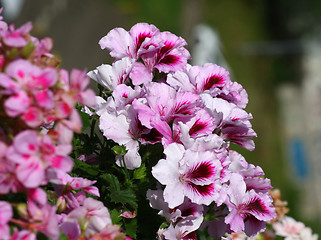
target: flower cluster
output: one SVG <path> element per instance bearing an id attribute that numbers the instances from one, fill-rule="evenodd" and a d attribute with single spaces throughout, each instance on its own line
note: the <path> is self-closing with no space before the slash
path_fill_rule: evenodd
<path id="1" fill-rule="evenodd" d="M 147 195 L 151 207 L 160 210 L 159 214 L 167 220 L 167 227 L 162 227 L 158 232 L 159 239 L 197 239 L 196 230 L 207 228 L 210 235 L 215 239 L 227 233 L 243 231 L 250 237 L 265 230 L 265 223 L 276 217 L 275 209 L 269 191 L 272 187 L 269 180 L 263 177 L 264 173 L 261 168 L 248 163 L 239 153 L 230 149 L 230 144 L 237 144 L 251 151 L 255 148 L 252 138 L 257 136 L 250 123 L 252 116 L 244 110 L 248 101 L 247 93 L 240 84 L 231 81 L 228 70 L 213 63 L 208 63 L 201 66 L 191 66 L 186 62 L 190 57 L 185 40 L 169 32 L 162 32 L 153 25 L 138 23 L 128 31 L 118 27 L 112 30 L 98 42 L 102 49 L 108 49 L 115 60 L 112 65 L 103 64 L 87 74 L 104 87 L 107 94 L 105 98 L 97 97 L 95 111 L 85 110 L 90 114 L 99 115 L 99 127 L 105 137 L 126 148 L 124 152 L 115 158 L 117 166 L 133 169 L 139 168 L 142 163 L 140 148 L 145 145 L 162 145 L 164 158 L 159 160 L 150 172 L 158 182 L 157 190 L 148 190 Z"/>
<path id="2" fill-rule="evenodd" d="M 313 234 L 311 228 L 304 225 L 304 223 L 297 221 L 291 217 L 285 215 L 289 210 L 287 207 L 287 202 L 281 200 L 281 192 L 277 189 L 269 191 L 273 199 L 273 205 L 275 206 L 277 217 L 271 220 L 269 223 L 270 228 L 264 232 L 258 235 L 253 237 L 249 237 L 243 232 L 239 232 L 226 235 L 224 239 L 229 240 L 245 240 L 266 239 L 277 239 L 281 237 L 287 240 L 318 240 L 318 234 Z"/>
<path id="3" fill-rule="evenodd" d="M 77 103 L 93 107 L 95 103 L 95 95 L 93 91 L 86 88 L 90 80 L 85 71 L 73 69 L 70 74 L 65 69 L 58 69 L 59 62 L 50 52 L 52 48 L 52 40 L 48 38 L 40 40 L 30 35 L 32 24 L 28 23 L 16 29 L 13 25 L 9 26 L 0 18 L 0 25 L 0 170 L 0 239 L 35 239 L 42 234 L 54 240 L 59 238 L 61 232 L 65 234 L 71 239 L 87 238 L 96 239 L 114 239 L 117 235 L 121 240 L 126 238 L 117 225 L 113 225 L 107 208 L 99 201 L 89 196 L 99 196 L 98 188 L 92 185 L 96 182 L 80 177 L 73 177 L 69 175 L 74 165 L 74 161 L 70 156 L 72 149 L 73 132 L 80 133 L 82 129 L 82 120 L 76 108 Z"/>
<path id="4" fill-rule="evenodd" d="M 69 72 L 59 68 L 60 61 L 50 53 L 54 42 L 49 38 L 40 40 L 30 35 L 32 24 L 28 23 L 16 29 L 13 25 L 9 26 L 0 18 L 0 239 L 11 240 L 27 239 L 116 240 L 145 239 L 197 239 L 208 235 L 215 239 L 254 239 L 257 233 L 264 237 L 265 223 L 271 224 L 277 236 L 282 236 L 288 239 L 318 239 L 306 226 L 284 215 L 288 210 L 279 193 L 271 190 L 272 186 L 261 168 L 248 163 L 243 156 L 232 148 L 236 144 L 251 151 L 255 148 L 252 138 L 257 136 L 250 123 L 252 115 L 244 111 L 248 101 L 247 93 L 240 84 L 232 81 L 227 70 L 210 62 L 201 66 L 192 66 L 187 63 L 190 57 L 185 40 L 169 32 L 162 32 L 153 25 L 142 23 L 135 24 L 129 31 L 119 28 L 112 29 L 99 43 L 102 49 L 108 49 L 115 60 L 112 65 L 104 64 L 89 72 L 74 69 Z M 91 77 L 99 83 L 99 97 L 87 87 Z M 150 212 L 160 214 L 151 221 Z M 95 128 L 97 121 L 104 138 Z"/>

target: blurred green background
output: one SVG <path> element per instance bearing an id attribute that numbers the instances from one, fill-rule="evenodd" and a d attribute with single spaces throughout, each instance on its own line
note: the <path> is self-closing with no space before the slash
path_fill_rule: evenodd
<path id="1" fill-rule="evenodd" d="M 305 43 L 310 39 L 318 40 L 318 33 L 321 21 L 321 1 L 315 0 L 304 1 L 295 0 L 175 0 L 69 0 L 25 0 L 18 15 L 11 16 L 4 11 L 5 16 L 17 26 L 27 21 L 33 21 L 34 25 L 33 34 L 38 37 L 48 36 L 54 38 L 54 53 L 62 58 L 62 67 L 69 69 L 74 68 L 86 68 L 90 70 L 103 63 L 112 63 L 107 51 L 100 50 L 98 42 L 111 28 L 122 27 L 129 31 L 131 26 L 138 22 L 146 22 L 154 24 L 162 31 L 170 31 L 186 39 L 189 44 L 188 49 L 192 51 L 195 42 L 194 29 L 198 24 L 205 24 L 216 30 L 220 37 L 223 55 L 230 68 L 233 79 L 243 85 L 249 96 L 249 103 L 246 110 L 253 115 L 252 125 L 258 136 L 255 140 L 256 148 L 252 153 L 238 148 L 248 161 L 263 168 L 267 177 L 271 179 L 273 187 L 280 189 L 284 200 L 288 201 L 290 211 L 289 215 L 305 223 L 312 228 L 314 232 L 321 234 L 320 209 L 320 197 L 309 193 L 314 191 L 311 185 L 319 186 L 321 182 L 316 183 L 318 172 L 312 174 L 315 163 L 304 162 L 307 172 L 304 177 L 298 175 L 294 170 L 289 153 L 289 138 L 286 132 L 286 122 L 282 121 L 282 110 L 277 93 L 279 88 L 287 84 L 299 89 L 303 86 L 306 73 L 304 62 L 306 58 Z M 314 108 L 321 109 L 319 104 Z"/>

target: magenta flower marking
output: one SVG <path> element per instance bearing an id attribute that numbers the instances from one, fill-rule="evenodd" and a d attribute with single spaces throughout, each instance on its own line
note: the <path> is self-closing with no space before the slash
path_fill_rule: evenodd
<path id="1" fill-rule="evenodd" d="M 211 89 L 214 86 L 221 86 L 225 84 L 226 80 L 223 76 L 217 75 L 215 74 L 211 76 L 206 79 L 202 88 L 203 91 Z"/>

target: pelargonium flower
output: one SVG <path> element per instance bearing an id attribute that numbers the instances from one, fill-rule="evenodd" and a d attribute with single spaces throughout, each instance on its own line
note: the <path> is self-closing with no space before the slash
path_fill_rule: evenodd
<path id="1" fill-rule="evenodd" d="M 134 61 L 127 57 L 119 60 L 115 62 L 111 65 L 104 64 L 91 71 L 87 73 L 88 76 L 110 91 L 113 91 L 118 85 L 123 84 L 126 82 L 133 67 L 133 65 Z"/>
<path id="2" fill-rule="evenodd" d="M 11 237 L 11 240 L 21 240 L 19 239 L 28 240 L 36 240 L 37 238 L 35 233 L 31 231 L 27 230 L 24 229 L 20 231 L 16 228 L 15 227 L 14 232 Z"/>
<path id="3" fill-rule="evenodd" d="M 140 132 L 139 126 L 138 119 L 134 111 L 128 111 L 128 116 L 122 114 L 118 114 L 106 111 L 101 115 L 99 127 L 103 133 L 103 134 L 107 139 L 111 139 L 117 143 L 126 146 L 127 153 L 119 158 L 116 163 L 120 166 L 124 166 L 122 159 L 123 156 L 124 160 L 128 169 L 133 169 L 138 168 L 141 164 L 141 158 L 138 152 L 139 148 L 139 144 L 137 140 L 137 136 L 134 134 Z"/>
<path id="4" fill-rule="evenodd" d="M 164 239 L 172 240 L 170 239 L 185 240 L 197 240 L 197 237 L 196 232 L 191 232 L 188 225 L 180 226 L 176 225 L 175 228 L 172 224 L 166 229 L 164 229 L 162 235 L 166 238 Z"/>
<path id="5" fill-rule="evenodd" d="M 154 82 L 145 86 L 146 90 L 146 97 L 138 99 L 133 101 L 133 105 L 134 109 L 138 112 L 139 119 L 143 125 L 150 129 L 153 127 L 151 125 L 155 117 L 163 121 L 168 123 L 174 119 L 179 119 L 183 121 L 190 119 L 194 115 L 195 109 L 199 104 L 199 96 L 195 94 L 188 92 L 176 92 L 175 89 L 166 84 L 162 83 L 155 83 Z"/>
<path id="6" fill-rule="evenodd" d="M 152 174 L 161 184 L 166 185 L 164 192 L 164 199 L 170 208 L 174 208 L 183 203 L 185 195 L 189 199 L 194 203 L 208 205 L 219 198 L 219 192 L 220 186 L 219 182 L 220 172 L 222 168 L 221 164 L 215 153 L 207 151 L 201 152 L 197 152 L 184 149 L 183 145 L 175 143 L 168 145 L 164 152 L 167 159 L 161 159 L 152 169 Z"/>
<path id="7" fill-rule="evenodd" d="M 252 119 L 252 115 L 248 113 L 234 104 L 227 101 L 223 99 L 218 98 L 214 98 L 206 93 L 202 93 L 201 97 L 206 109 L 213 117 L 217 126 L 217 131 L 219 131 L 222 138 L 228 140 L 241 146 L 250 151 L 254 150 L 255 146 L 254 141 L 250 139 L 257 136 L 257 135 L 253 129 L 251 124 L 249 120 Z"/>
<path id="8" fill-rule="evenodd" d="M 159 32 L 159 31 L 154 25 L 145 23 L 136 23 L 128 32 L 122 28 L 114 28 L 105 36 L 98 42 L 102 49 L 106 48 L 110 50 L 110 55 L 118 59 L 126 57 L 130 57 L 134 59 L 138 59 L 142 54 L 147 52 L 151 46 L 153 51 L 155 45 L 150 45 L 149 41 L 153 36 Z"/>
<path id="9" fill-rule="evenodd" d="M 193 203 L 189 199 L 185 197 L 184 202 L 179 206 L 172 209 L 168 207 L 168 203 L 164 201 L 163 192 L 162 190 L 148 190 L 146 195 L 149 200 L 150 204 L 152 208 L 160 210 L 158 214 L 166 218 L 168 222 L 177 226 L 181 226 L 188 225 L 190 232 L 197 230 L 200 226 L 203 220 L 203 216 L 204 206 Z"/>
<path id="10" fill-rule="evenodd" d="M 9 239 L 10 233 L 10 231 L 8 223 L 13 216 L 13 212 L 11 206 L 8 202 L 2 201 L 0 201 L 0 233 L 2 238 L 5 239 Z"/>
<path id="11" fill-rule="evenodd" d="M 187 44 L 184 39 L 173 34 L 169 32 L 160 32 L 153 37 L 150 41 L 150 45 L 156 46 L 156 50 L 145 53 L 141 56 L 144 63 L 146 67 L 146 70 L 151 72 L 155 68 L 161 72 L 168 73 L 172 71 L 176 71 L 184 69 L 190 56 L 189 52 L 184 48 Z"/>
<path id="12" fill-rule="evenodd" d="M 307 227 L 301 222 L 297 221 L 291 217 L 287 216 L 286 215 L 283 219 L 273 224 L 272 226 L 275 231 L 276 235 L 284 237 L 285 239 L 286 240 L 305 239 L 310 240 L 316 240 L 318 239 L 318 235 L 312 233 L 311 229 Z"/>
<path id="13" fill-rule="evenodd" d="M 260 232 L 265 230 L 265 222 L 269 221 L 276 217 L 276 213 L 272 204 L 272 198 L 268 194 L 258 193 L 253 190 L 246 191 L 246 186 L 242 176 L 238 174 L 233 173 L 230 178 L 230 183 L 228 191 L 228 198 L 226 202 L 230 212 L 225 219 L 225 223 L 229 224 L 232 231 L 236 232 L 240 231 L 244 231 L 248 236 L 252 236 Z"/>
<path id="14" fill-rule="evenodd" d="M 202 66 L 192 66 L 188 65 L 183 71 L 177 71 L 173 74 L 169 74 L 167 81 L 173 87 L 182 89 L 185 91 L 190 91 L 196 93 L 202 93 L 205 91 L 209 91 L 212 96 L 216 96 L 218 91 L 227 83 L 231 81 L 229 72 L 224 68 L 215 64 L 211 63 L 207 63 Z"/>
<path id="15" fill-rule="evenodd" d="M 28 41 L 27 36 L 31 30 L 32 28 L 32 24 L 31 22 L 27 22 L 27 23 L 23 25 L 17 29 L 15 29 L 13 25 L 10 25 L 8 31 L 5 32 L 2 37 L 3 37 L 3 41 L 7 46 L 12 47 L 23 47 L 27 45 Z"/>
<path id="16" fill-rule="evenodd" d="M 110 215 L 107 208 L 103 204 L 103 203 L 99 201 L 92 198 L 86 198 L 84 201 L 82 206 L 71 211 L 68 215 L 64 216 L 62 221 L 60 225 L 62 231 L 69 235 L 73 234 L 74 235 L 72 239 L 77 239 L 83 233 L 88 237 L 103 230 L 107 225 L 112 224 L 111 220 Z M 73 229 L 73 231 L 69 230 Z"/>
<path id="17" fill-rule="evenodd" d="M 264 173 L 262 169 L 262 168 L 258 166 L 254 166 L 253 164 L 249 164 L 242 155 L 235 151 L 231 150 L 229 153 L 229 158 L 230 156 L 231 163 L 229 166 L 229 170 L 235 173 L 242 175 L 246 184 L 246 189 L 249 190 L 253 189 L 257 192 L 259 191 L 263 192 L 267 192 L 270 189 L 272 189 L 271 183 L 270 179 L 264 178 L 263 179 Z"/>

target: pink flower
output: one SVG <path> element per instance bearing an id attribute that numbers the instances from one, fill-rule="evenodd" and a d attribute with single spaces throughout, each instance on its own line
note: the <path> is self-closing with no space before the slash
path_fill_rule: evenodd
<path id="1" fill-rule="evenodd" d="M 252 128 L 252 126 L 249 120 L 252 119 L 252 115 L 248 113 L 234 104 L 230 103 L 223 99 L 218 98 L 214 98 L 209 94 L 205 93 L 200 95 L 206 108 L 206 109 L 215 120 L 216 126 L 217 124 L 217 129 L 221 132 L 220 136 L 224 139 L 228 140 L 241 146 L 250 151 L 254 150 L 255 146 L 254 141 L 249 138 L 257 137 L 257 135 Z"/>
<path id="2" fill-rule="evenodd" d="M 5 109 L 7 114 L 11 117 L 15 117 L 25 112 L 28 108 L 31 103 L 31 101 L 28 95 L 25 91 L 22 90 L 7 99 L 4 104 Z"/>
<path id="3" fill-rule="evenodd" d="M 118 59 L 123 58 L 129 56 L 130 58 L 137 59 L 144 53 L 147 51 L 151 44 L 149 42 L 150 38 L 160 31 L 154 25 L 150 25 L 146 23 L 137 23 L 131 28 L 129 32 L 128 32 L 122 28 L 117 28 L 113 29 L 105 36 L 98 42 L 102 49 L 108 48 L 107 49 L 111 50 L 110 55 Z"/>
<path id="4" fill-rule="evenodd" d="M 6 31 L 6 32 L 3 37 L 3 40 L 6 45 L 10 47 L 24 47 L 28 42 L 26 38 L 32 28 L 32 25 L 30 21 L 19 28 L 15 30 L 13 25 L 9 26 L 9 31 Z"/>
<path id="5" fill-rule="evenodd" d="M 228 207 L 230 212 L 225 219 L 225 223 L 229 224 L 232 231 L 236 232 L 240 231 L 244 231 L 249 237 L 265 230 L 265 222 L 271 220 L 276 217 L 275 209 L 272 204 L 272 198 L 267 194 L 260 193 L 256 193 L 254 190 L 246 191 L 246 186 L 242 176 L 238 174 L 232 173 L 230 180 L 230 185 L 228 191 L 228 199 L 226 203 Z"/>
<path id="6" fill-rule="evenodd" d="M 202 66 L 188 66 L 183 73 L 178 71 L 174 73 L 169 75 L 167 82 L 172 86 L 177 88 L 181 88 L 182 90 L 189 91 L 197 93 L 201 93 L 205 91 L 210 92 L 212 96 L 216 96 L 216 92 L 220 90 L 226 84 L 231 81 L 229 72 L 224 68 L 212 63 L 207 63 Z"/>
<path id="7" fill-rule="evenodd" d="M 36 234 L 28 230 L 24 230 L 18 231 L 15 227 L 13 235 L 11 236 L 10 240 L 36 240 Z"/>
<path id="8" fill-rule="evenodd" d="M 187 120 L 193 116 L 195 111 L 195 107 L 199 105 L 199 96 L 195 94 L 188 92 L 178 92 L 173 88 L 163 83 L 155 83 L 153 82 L 145 86 L 147 92 L 145 98 L 138 99 L 133 101 L 133 105 L 134 109 L 138 112 L 139 119 L 143 125 L 150 129 L 153 128 L 151 124 L 152 124 L 154 118 L 160 119 L 160 120 L 168 123 L 174 119 Z"/>
<path id="9" fill-rule="evenodd" d="M 168 73 L 171 71 L 178 71 L 184 69 L 190 56 L 189 52 L 184 48 L 187 44 L 184 39 L 173 34 L 169 32 L 161 32 L 154 36 L 151 40 L 150 44 L 154 45 L 159 47 L 155 51 L 151 51 L 141 56 L 147 69 L 151 71 L 155 68 L 162 72 Z"/>
<path id="10" fill-rule="evenodd" d="M 253 189 L 257 192 L 259 191 L 266 192 L 270 189 L 272 189 L 271 183 L 270 179 L 264 178 L 263 179 L 264 174 L 263 170 L 258 166 L 255 167 L 254 165 L 247 163 L 243 156 L 235 151 L 230 150 L 229 154 L 231 162 L 228 169 L 235 173 L 242 175 L 246 184 L 246 189 L 249 190 Z"/>
<path id="11" fill-rule="evenodd" d="M 56 206 L 51 206 L 51 205 L 47 203 L 43 205 L 36 204 L 35 202 L 29 200 L 28 205 L 28 212 L 29 216 L 27 216 L 28 218 L 28 222 L 32 223 L 33 228 L 43 233 L 47 236 L 54 240 L 58 239 L 59 235 L 58 220 L 56 213 Z"/>
<path id="12" fill-rule="evenodd" d="M 90 107 L 95 106 L 96 103 L 95 98 L 95 93 L 90 89 L 86 89 L 90 81 L 89 77 L 86 76 L 86 71 L 82 71 L 77 69 L 72 69 L 69 80 L 70 88 L 71 91 L 75 92 L 75 98 L 78 102 L 82 104 Z"/>
<path id="13" fill-rule="evenodd" d="M 197 236 L 195 232 L 191 232 L 190 229 L 191 228 L 187 225 L 183 226 L 178 226 L 176 225 L 175 227 L 171 224 L 168 228 L 164 230 L 162 234 L 165 238 L 165 239 L 172 240 L 176 240 L 174 239 L 181 240 L 197 240 Z"/>
<path id="14" fill-rule="evenodd" d="M 185 150 L 183 146 L 179 144 L 175 143 L 168 145 L 164 152 L 166 155 L 166 159 L 161 159 L 152 169 L 152 174 L 162 185 L 166 185 L 164 192 L 164 199 L 170 208 L 174 208 L 183 203 L 185 195 L 189 199 L 194 203 L 208 205 L 219 198 L 219 193 L 220 185 L 218 181 L 222 167 L 215 153 L 207 151 L 201 152 L 197 152 L 189 150 Z"/>
<path id="15" fill-rule="evenodd" d="M 80 234 L 79 230 L 84 231 L 84 235 L 88 237 L 103 230 L 107 225 L 112 224 L 109 213 L 107 209 L 103 204 L 103 203 L 92 198 L 86 198 L 84 201 L 82 206 L 71 211 L 68 215 L 64 217 L 61 226 L 61 228 L 64 232 L 67 231 L 66 234 L 71 234 L 70 229 L 78 230 L 74 234 L 77 238 Z M 78 223 L 79 227 L 76 227 Z M 77 239 L 76 237 L 72 239 Z"/>
<path id="16" fill-rule="evenodd" d="M 127 153 L 123 156 L 119 156 L 116 163 L 120 166 L 124 166 L 122 159 L 124 156 L 124 160 L 128 169 L 133 169 L 138 168 L 141 164 L 141 158 L 138 152 L 139 146 L 138 142 L 133 134 L 139 131 L 137 131 L 138 126 L 133 122 L 137 122 L 137 117 L 130 118 L 122 114 L 116 115 L 111 113 L 105 112 L 100 118 L 100 122 L 99 127 L 102 131 L 104 136 L 108 139 L 111 139 L 117 143 L 121 145 L 126 145 Z"/>
<path id="17" fill-rule="evenodd" d="M 197 230 L 200 226 L 204 218 L 203 213 L 204 209 L 202 205 L 200 205 L 193 203 L 187 198 L 185 198 L 183 203 L 177 207 L 171 209 L 168 207 L 168 203 L 165 202 L 163 196 L 163 190 L 147 190 L 147 197 L 150 201 L 150 205 L 152 208 L 160 210 L 158 214 L 166 218 L 168 222 L 177 226 L 181 228 L 181 227 L 188 226 L 190 232 Z"/>
<path id="18" fill-rule="evenodd" d="M 9 239 L 10 233 L 10 231 L 8 223 L 12 217 L 13 215 L 12 209 L 10 204 L 9 203 L 4 201 L 0 201 L 0 230 L 1 238 L 5 239 Z"/>
<path id="19" fill-rule="evenodd" d="M 310 240 L 316 240 L 318 239 L 318 235 L 312 233 L 311 229 L 307 227 L 301 222 L 297 221 L 291 217 L 287 216 L 286 215 L 283 219 L 277 222 L 273 223 L 273 225 L 272 225 L 276 235 L 281 236 L 285 238 L 285 240 L 295 240 L 299 239 Z"/>
<path id="20" fill-rule="evenodd" d="M 117 86 L 126 82 L 128 78 L 129 74 L 133 67 L 133 60 L 130 60 L 132 59 L 126 57 L 113 63 L 111 67 L 111 65 L 104 64 L 100 66 L 99 66 L 94 70 L 90 71 L 87 75 L 94 80 L 104 87 L 108 90 L 113 91 Z"/>
<path id="21" fill-rule="evenodd" d="M 56 192 L 60 195 L 61 194 L 65 194 L 74 190 L 83 190 L 88 193 L 98 197 L 100 196 L 98 188 L 92 185 L 96 183 L 98 181 L 92 181 L 85 178 L 79 177 L 71 177 L 70 175 L 63 171 L 57 170 L 56 173 L 57 173 L 57 177 L 61 182 L 61 184 L 57 183 L 55 187 Z"/>

